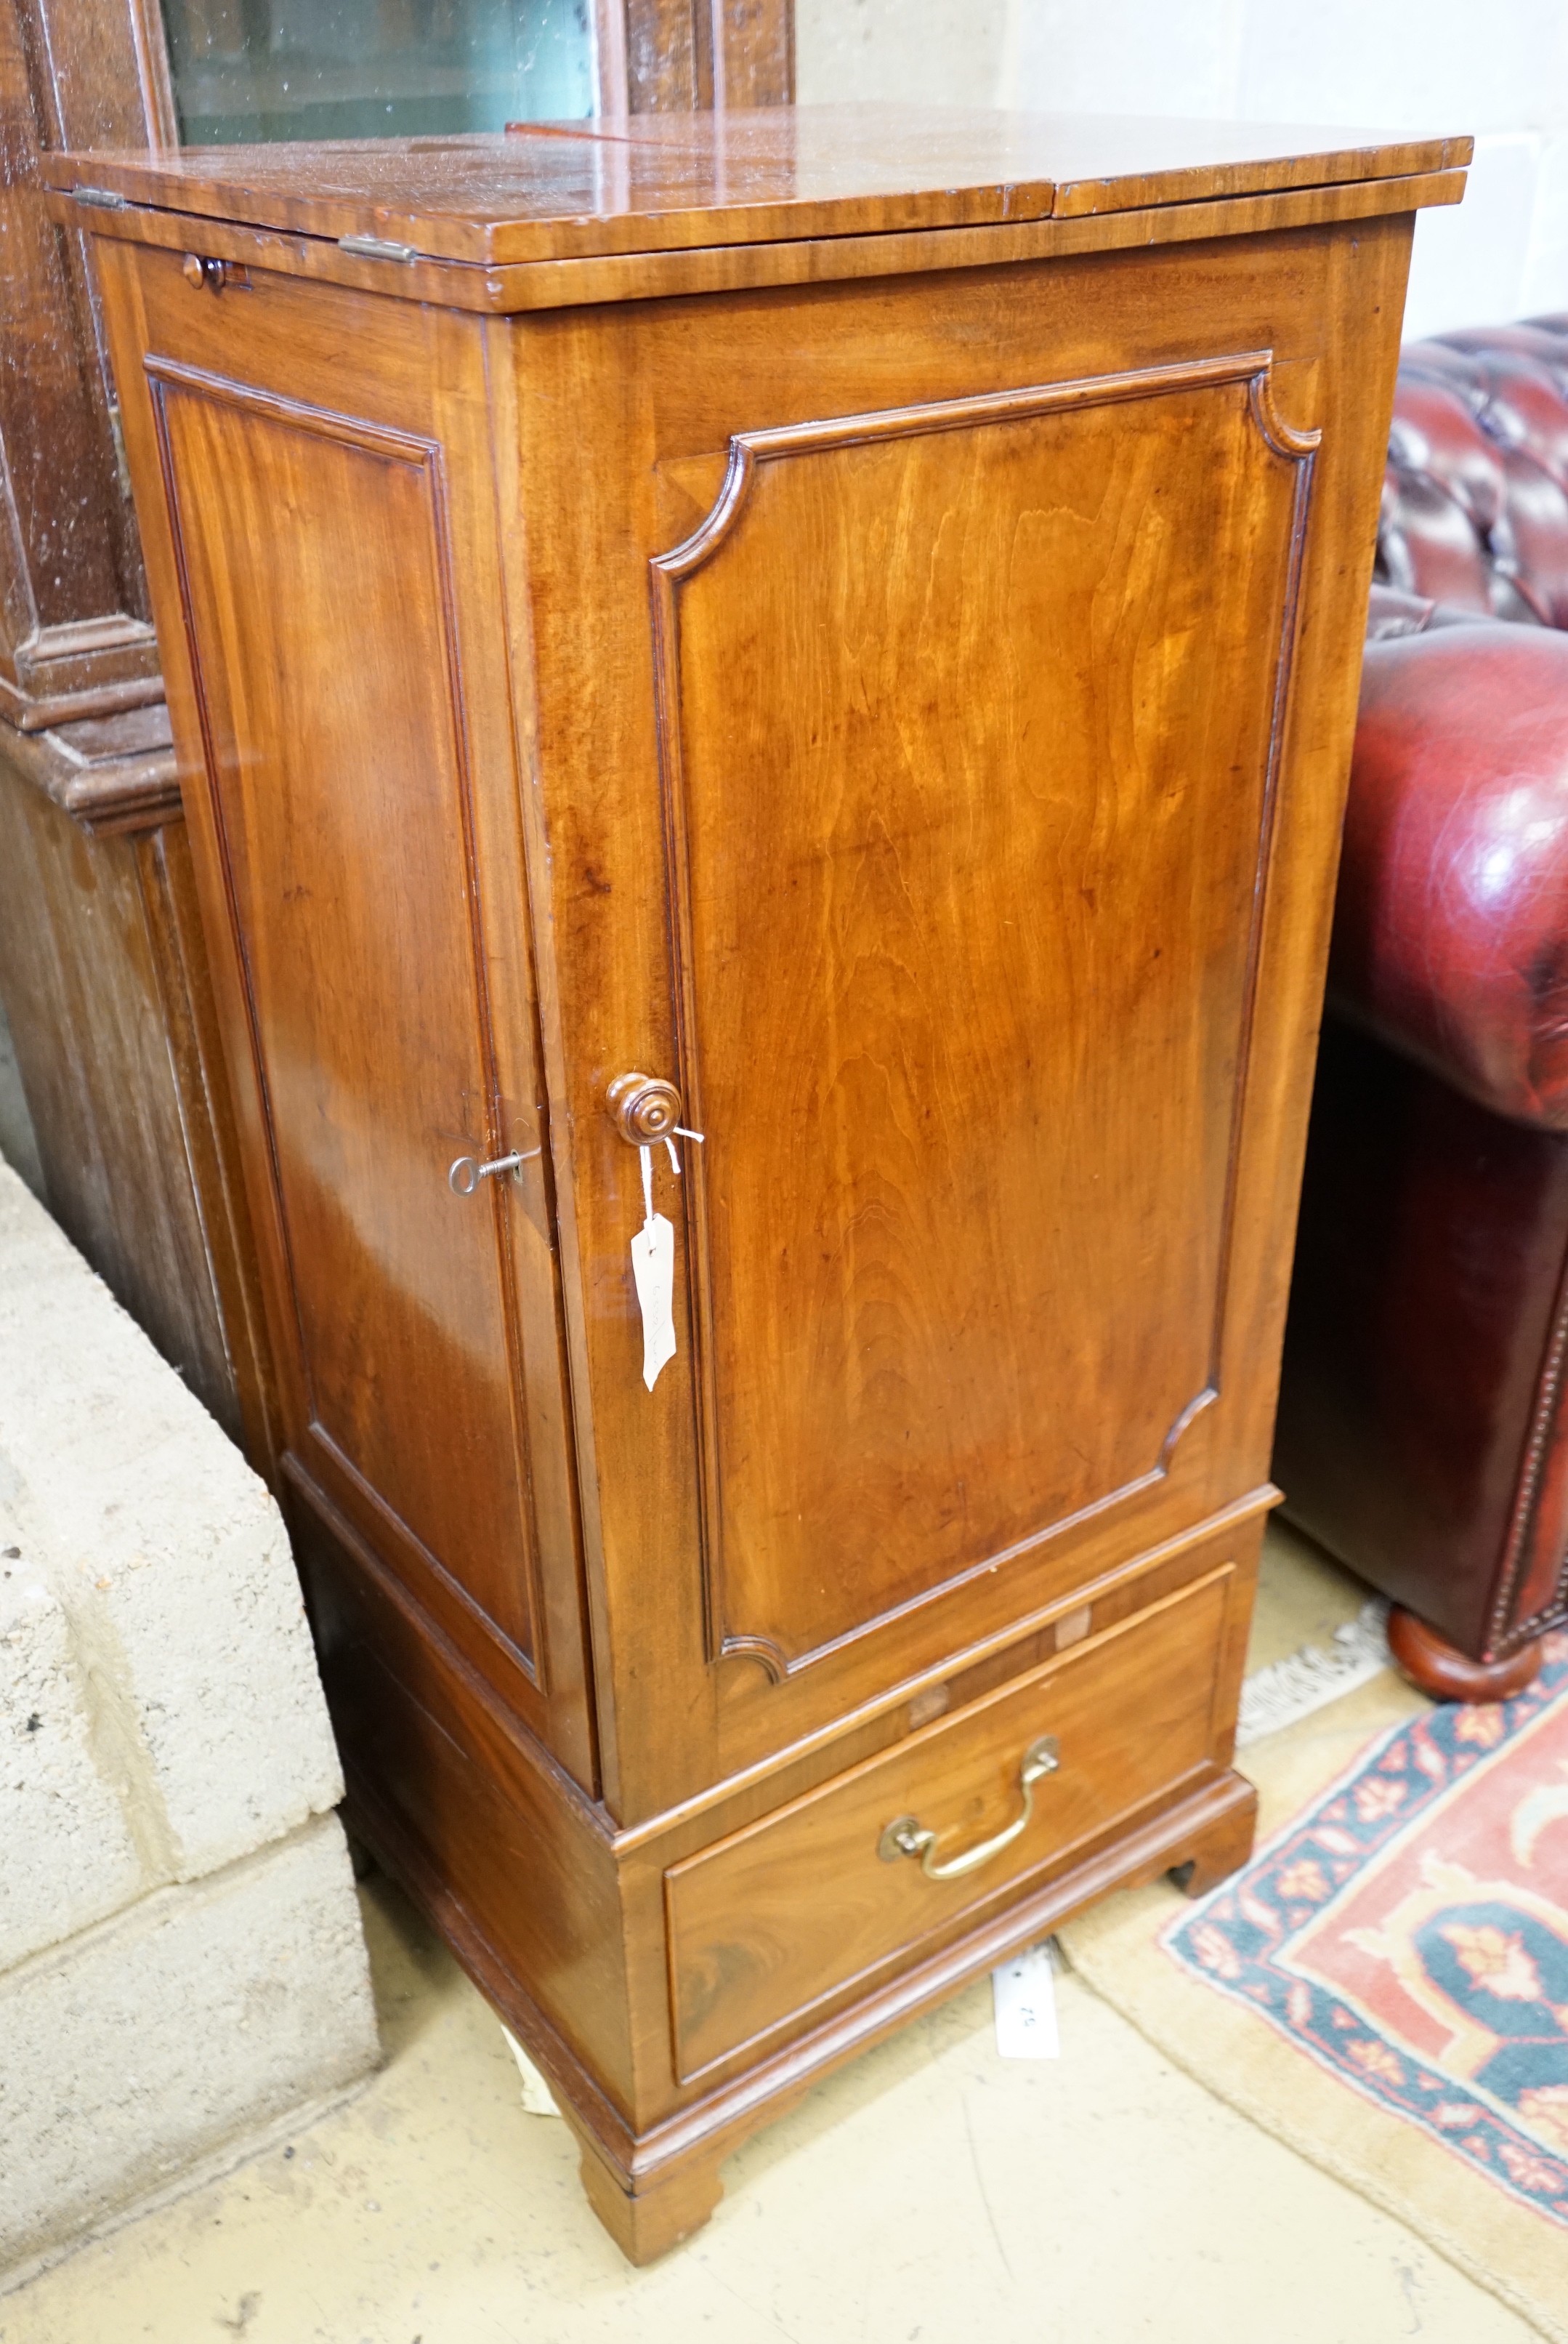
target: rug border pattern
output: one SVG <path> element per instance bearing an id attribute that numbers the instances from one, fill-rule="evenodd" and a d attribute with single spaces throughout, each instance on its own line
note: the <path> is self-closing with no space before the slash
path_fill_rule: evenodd
<path id="1" fill-rule="evenodd" d="M 1498 1763 L 1568 1687 L 1568 1632 L 1548 1636 L 1543 1672 L 1533 1684 L 1502 1708 L 1500 1733 L 1472 1722 L 1496 1713 L 1450 1704 L 1403 1721 L 1382 1732 L 1258 1852 L 1244 1870 L 1172 1918 L 1156 1939 L 1168 1959 L 1222 1996 L 1254 2013 L 1312 2064 L 1386 2113 L 1405 2122 L 1555 2228 L 1568 2230 L 1568 2156 L 1553 2155 L 1512 2120 L 1503 2103 L 1437 2068 L 1404 2042 L 1394 2048 L 1351 1999 L 1290 1965 L 1289 1946 L 1325 1909 L 1282 1892 L 1281 1880 L 1297 1862 L 1313 1861 L 1340 1894 L 1391 1844 L 1425 1820 L 1476 1773 Z M 1382 1815 L 1362 1815 L 1352 1803 L 1360 1783 L 1402 1774 L 1406 1795 Z"/>

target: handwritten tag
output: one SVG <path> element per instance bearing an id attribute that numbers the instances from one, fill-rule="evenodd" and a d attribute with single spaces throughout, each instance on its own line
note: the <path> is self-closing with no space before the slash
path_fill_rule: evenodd
<path id="1" fill-rule="evenodd" d="M 1052 1951 L 1049 1941 L 1030 1948 L 992 1972 L 994 2017 L 999 2055 L 1010 2058 L 1053 2058 L 1060 2056 L 1060 2038 L 1055 1997 Z"/>
<path id="2" fill-rule="evenodd" d="M 673 1226 L 663 1215 L 650 1213 L 630 1243 L 634 1278 L 642 1318 L 644 1348 L 643 1379 L 650 1392 L 663 1367 L 675 1356 L 677 1347 L 673 1318 L 675 1248 Z"/>

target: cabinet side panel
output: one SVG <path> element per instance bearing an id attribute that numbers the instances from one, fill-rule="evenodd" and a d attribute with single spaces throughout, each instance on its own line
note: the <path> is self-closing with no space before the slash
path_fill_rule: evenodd
<path id="1" fill-rule="evenodd" d="M 446 1642 L 409 1612 L 348 1527 L 295 1498 L 289 1518 L 333 1716 L 341 1738 L 352 1820 L 439 1921 L 480 1984 L 516 2030 L 534 2013 L 621 2108 L 629 2107 L 633 2086 L 617 1882 L 609 1849 L 576 1797 Z M 548 2066 L 548 2044 L 534 2046 Z"/>
<path id="2" fill-rule="evenodd" d="M 447 1185 L 452 1158 L 494 1153 L 498 1124 L 462 735 L 452 688 L 453 631 L 444 561 L 441 473 L 436 448 L 367 428 L 358 432 L 177 382 L 156 382 L 166 474 L 225 876 L 237 936 L 286 1266 L 305 1421 L 291 1436 L 455 1580 L 524 1654 L 533 1650 L 527 1480 L 514 1415 L 510 1278 L 504 1207 L 494 1185 L 460 1198 Z"/>

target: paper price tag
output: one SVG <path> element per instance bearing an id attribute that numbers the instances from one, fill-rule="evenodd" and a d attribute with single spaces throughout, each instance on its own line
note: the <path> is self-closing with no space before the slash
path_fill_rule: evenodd
<path id="1" fill-rule="evenodd" d="M 650 1392 L 663 1367 L 675 1356 L 677 1347 L 673 1318 L 675 1246 L 673 1226 L 663 1215 L 650 1214 L 630 1242 L 634 1279 L 642 1318 L 644 1348 L 643 1379 Z"/>
<path id="2" fill-rule="evenodd" d="M 1060 2039 L 1054 1990 L 1054 1967 L 1050 1942 L 1030 1948 L 992 1972 L 994 2016 L 999 2055 L 1012 2058 L 1053 2058 L 1060 2056 Z"/>

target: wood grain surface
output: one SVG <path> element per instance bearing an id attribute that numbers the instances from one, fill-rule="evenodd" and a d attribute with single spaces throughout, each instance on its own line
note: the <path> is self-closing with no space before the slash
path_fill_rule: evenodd
<path id="1" fill-rule="evenodd" d="M 154 157 L 102 148 L 46 160 L 46 184 L 65 190 L 85 184 L 159 209 L 321 237 L 373 236 L 433 257 L 488 265 L 1086 215 L 1448 170 L 1469 162 L 1472 142 L 1461 136 L 1413 137 L 1285 126 L 864 106 L 657 115 L 439 138 L 194 149 Z"/>
<path id="2" fill-rule="evenodd" d="M 607 1797 L 632 1824 L 821 1729 L 868 1697 L 1261 1487 L 1360 632 L 1345 548 L 1367 574 L 1383 432 L 1358 369 L 1402 285 L 1409 226 L 1394 219 L 947 275 L 533 316 L 487 327 L 516 670 L 529 675 L 529 870 L 552 1116 L 562 1252 Z M 877 1323 L 892 1376 L 941 1401 L 909 1417 L 909 1491 L 921 1490 L 918 1455 L 1011 1443 L 1018 1480 L 976 1482 L 968 1575 L 958 1490 L 948 1526 L 912 1508 L 909 1550 L 887 1514 L 821 1550 L 793 1531 L 754 1436 L 772 1406 L 804 1409 L 795 1489 L 853 1490 L 854 1440 L 791 1352 L 790 1296 L 763 1289 L 763 1248 L 799 1249 L 827 1201 L 869 1264 L 919 1260 L 926 1298 L 941 1295 L 945 1251 L 967 1248 L 980 1282 L 927 1320 L 902 1288 Z M 700 1226 L 677 1277 L 678 1358 L 647 1394 L 626 1251 L 642 1212 L 637 1161 L 605 1111 L 608 1084 L 631 1067 L 678 1079 L 694 1013 L 726 1036 L 717 1113 L 700 1032 L 693 1112 L 709 1138 L 687 1178 L 724 1193 L 739 1159 L 762 1390 L 721 1468 L 801 1564 L 779 1590 L 759 1549 L 749 1618 L 704 1547 L 717 1505 L 703 1409 L 722 1361 L 704 1345 Z M 649 602 L 701 593 L 736 561 L 736 588 L 712 594 L 697 684 L 712 906 L 686 932 L 679 854 L 671 883 L 668 742 L 692 712 L 664 689 Z M 1176 396 L 1050 404 L 1012 422 L 857 440 L 842 420 L 1241 359 L 1268 348 L 1274 425 L 1260 426 L 1239 373 Z M 681 584 L 667 565 L 713 513 L 737 451 L 757 434 L 801 433 L 801 452 L 762 460 L 729 539 Z M 1198 875 L 1177 821 L 1165 829 L 1153 708 L 1191 732 L 1181 787 L 1215 860 Z M 1281 658 L 1288 552 L 1305 459 L 1269 446 L 1282 421 L 1299 437 L 1318 428 L 1293 654 Z M 915 1067 L 953 1068 L 993 1158 L 950 1111 L 925 1158 L 904 1047 Z M 868 1126 L 829 1019 L 848 1015 L 905 1090 Z M 1178 714 L 1184 644 L 1226 662 L 1251 709 Z M 1091 1425 L 1075 1379 L 1125 1319 L 1127 1379 Z M 910 535 L 858 477 L 884 460 L 915 468 Z M 799 1274 L 834 1302 L 840 1363 L 854 1278 L 819 1248 Z M 992 1173 L 1035 1237 L 997 1270 Z M 832 528 L 839 498 L 895 556 L 876 572 Z M 1026 717 L 1068 758 L 1056 797 L 1020 740 Z M 963 1198 L 962 1226 L 938 1236 L 915 1166 Z M 1137 1213 L 1099 1206 L 1094 1147 L 1110 1147 Z M 1127 960 L 1111 982 L 1083 886 L 1099 891 Z M 1038 1339 L 1059 1278 L 1067 1313 L 1054 1383 Z M 561 414 L 576 416 L 595 495 L 557 457 Z M 1150 819 L 1120 830 L 1102 771 L 1141 791 Z M 1082 506 L 1053 467 L 1060 434 L 1083 435 Z M 1002 1515 L 1037 1468 L 1041 1508 L 1010 1544 Z M 776 497 L 789 521 L 751 567 L 746 533 Z M 1224 509 L 1240 570 L 1207 563 L 1201 540 Z M 991 498 L 972 539 L 936 517 L 967 512 L 957 480 Z M 1118 1115 L 1124 1085 L 1162 1137 L 1147 1149 Z M 861 1455 L 870 1475 L 900 1404 L 893 1385 Z M 1182 1006 L 1161 992 L 1169 952 L 1189 955 Z M 688 1191 L 660 1171 L 662 1203 L 685 1235 Z M 759 1631 L 776 1648 L 716 1661 L 724 1641 Z M 1050 1197 L 1073 1200 L 1062 1238 L 1040 1237 Z M 1268 755 L 1279 763 L 1267 837 L 1258 793 Z M 1099 605 L 1097 573 L 1150 601 Z M 1392 340 L 1379 345 L 1379 399 L 1392 394 Z M 1074 1059 L 1076 1021 L 1096 1021 L 1097 1047 Z M 1211 1378 L 1218 1396 L 1162 1446 Z M 971 598 L 1001 654 L 986 671 Z M 1156 1315 L 1170 1360 L 1138 1351 Z M 1137 1052 L 1160 1029 L 1159 1072 Z"/>
<path id="3" fill-rule="evenodd" d="M 1465 173 L 1453 169 L 1292 190 L 1285 194 L 1213 198 L 1062 218 L 829 236 L 484 267 L 419 257 L 368 253 L 326 239 L 142 207 L 95 214 L 93 234 L 213 258 L 407 300 L 494 315 L 772 287 L 819 285 L 935 270 L 990 268 L 1086 253 L 1198 242 L 1205 238 L 1375 218 L 1461 201 Z M 57 217 L 76 226 L 81 217 L 75 197 L 49 197 Z"/>
<path id="4" fill-rule="evenodd" d="M 743 437 L 719 503 L 686 547 L 659 560 L 667 841 L 677 924 L 680 1088 L 708 1142 L 688 1166 L 704 1479 L 704 1558 L 714 1652 L 750 1651 L 778 1676 L 967 1573 L 987 1570 L 1162 1471 L 1213 1387 L 1273 765 L 1311 454 L 1271 440 L 1259 419 L 1268 365 L 1256 354 Z"/>
<path id="5" fill-rule="evenodd" d="M 451 698 L 452 644 L 443 607 L 447 523 L 435 451 L 417 442 L 340 428 L 164 371 L 156 379 L 192 635 L 202 647 L 203 708 L 236 916 L 247 939 L 247 975 L 313 1439 L 458 1581 L 531 1663 L 537 1641 L 528 1573 L 514 1560 L 529 1543 L 525 1472 L 511 1418 L 509 1286 L 500 1190 L 458 1198 L 410 1133 L 445 1134 L 452 1154 L 498 1152 L 533 1133 L 498 1132 L 482 939 L 471 924 L 469 787 Z M 342 551 L 329 589 L 357 636 L 352 659 L 310 551 L 320 529 L 334 529 Z M 417 984 L 405 984 L 410 951 L 417 953 Z"/>
<path id="6" fill-rule="evenodd" d="M 100 361 L 80 231 L 52 221 L 40 186 L 45 156 L 64 146 L 144 144 L 153 125 L 132 31 L 117 7 L 85 8 L 79 0 L 0 0 L 0 309 L 6 344 L 0 384 L 0 717 L 28 731 L 161 700 L 158 662 L 133 517 L 118 474 L 110 427 L 110 391 Z"/>
<path id="7" fill-rule="evenodd" d="M 852 123 L 818 171 L 809 121 L 593 133 L 604 154 L 533 169 L 513 148 L 387 151 L 258 166 L 221 236 L 273 239 L 226 290 L 181 265 L 195 216 L 106 211 L 96 246 L 281 1390 L 282 1466 L 359 1826 L 418 1893 L 562 2096 L 595 2205 L 628 2253 L 646 2259 L 704 2218 L 725 2149 L 822 2071 L 1092 1896 L 1173 1864 L 1207 1884 L 1245 1854 L 1254 1802 L 1229 1764 L 1267 1470 L 1285 1290 L 1413 202 L 1454 193 L 1445 144 L 1222 146 L 1131 126 L 1094 144 L 1022 126 Z M 310 256 L 350 216 L 395 228 L 397 187 L 448 232 L 622 270 L 616 298 L 544 308 L 441 293 L 456 263 L 331 283 Z M 647 1205 L 610 1087 L 633 1072 L 672 1085 L 702 1138 L 648 1167 L 675 1238 L 675 1357 L 648 1389 L 629 1248 Z M 990 1880 L 943 1884 L 875 1857 L 879 1830 L 906 1802 L 951 1846 L 992 1834 L 1015 1810 L 1021 1748 L 1060 1729 L 1064 1767 Z M 814 218 L 849 273 L 668 297 L 670 258 L 766 265 Z M 446 1185 L 455 1154 L 527 1158 L 463 1200 Z M 610 195 L 559 232 L 546 194 L 598 175 Z M 125 167 L 142 197 L 217 182 Z"/>
<path id="8" fill-rule="evenodd" d="M 849 1981 L 875 1974 L 897 1952 L 916 1948 L 960 1912 L 987 1904 L 1197 1773 L 1211 1756 L 1216 1664 L 1231 1578 L 1222 1571 L 959 1713 L 665 1873 L 677 2071 L 683 2082 L 800 2018 Z M 1020 1767 L 1027 1750 L 1047 1733 L 1059 1743 L 1059 1767 L 1037 1786 L 1029 1828 L 987 1865 L 948 1882 L 928 1879 L 916 1861 L 882 1858 L 882 1831 L 906 1814 L 938 1833 L 941 1861 L 1007 1827 L 1020 1812 Z"/>
<path id="9" fill-rule="evenodd" d="M 99 772 L 108 822 L 104 835 L 84 828 L 70 797 L 94 769 L 71 763 L 45 733 L 0 737 L 0 865 L 8 901 L 0 920 L 0 985 L 42 1160 L 48 1206 L 67 1234 L 213 1415 L 266 1473 L 273 1457 L 270 1382 L 254 1258 L 183 823 L 157 802 L 133 813 L 136 779 L 112 763 Z M 110 732 L 127 719 L 97 720 Z"/>
<path id="10" fill-rule="evenodd" d="M 515 879 L 519 849 L 505 662 L 484 551 L 495 509 L 485 473 L 456 460 L 481 355 L 472 328 L 455 322 L 454 384 L 414 377 L 389 305 L 370 304 L 349 360 L 330 321 L 282 282 L 265 296 L 194 290 L 174 260 L 159 254 L 148 291 L 190 356 L 140 369 L 146 386 L 132 425 L 162 486 L 150 527 L 176 601 L 164 637 L 183 771 L 211 778 L 187 803 L 202 837 L 207 929 L 246 939 L 236 956 L 216 955 L 286 1421 L 284 1470 L 297 1492 L 328 1497 L 372 1540 L 588 1782 L 595 1767 L 583 1683 L 582 1621 L 528 939 Z M 447 1185 L 453 1160 L 514 1153 L 528 1160 L 466 1198 Z M 347 567 L 320 567 L 326 541 L 340 543 Z"/>

